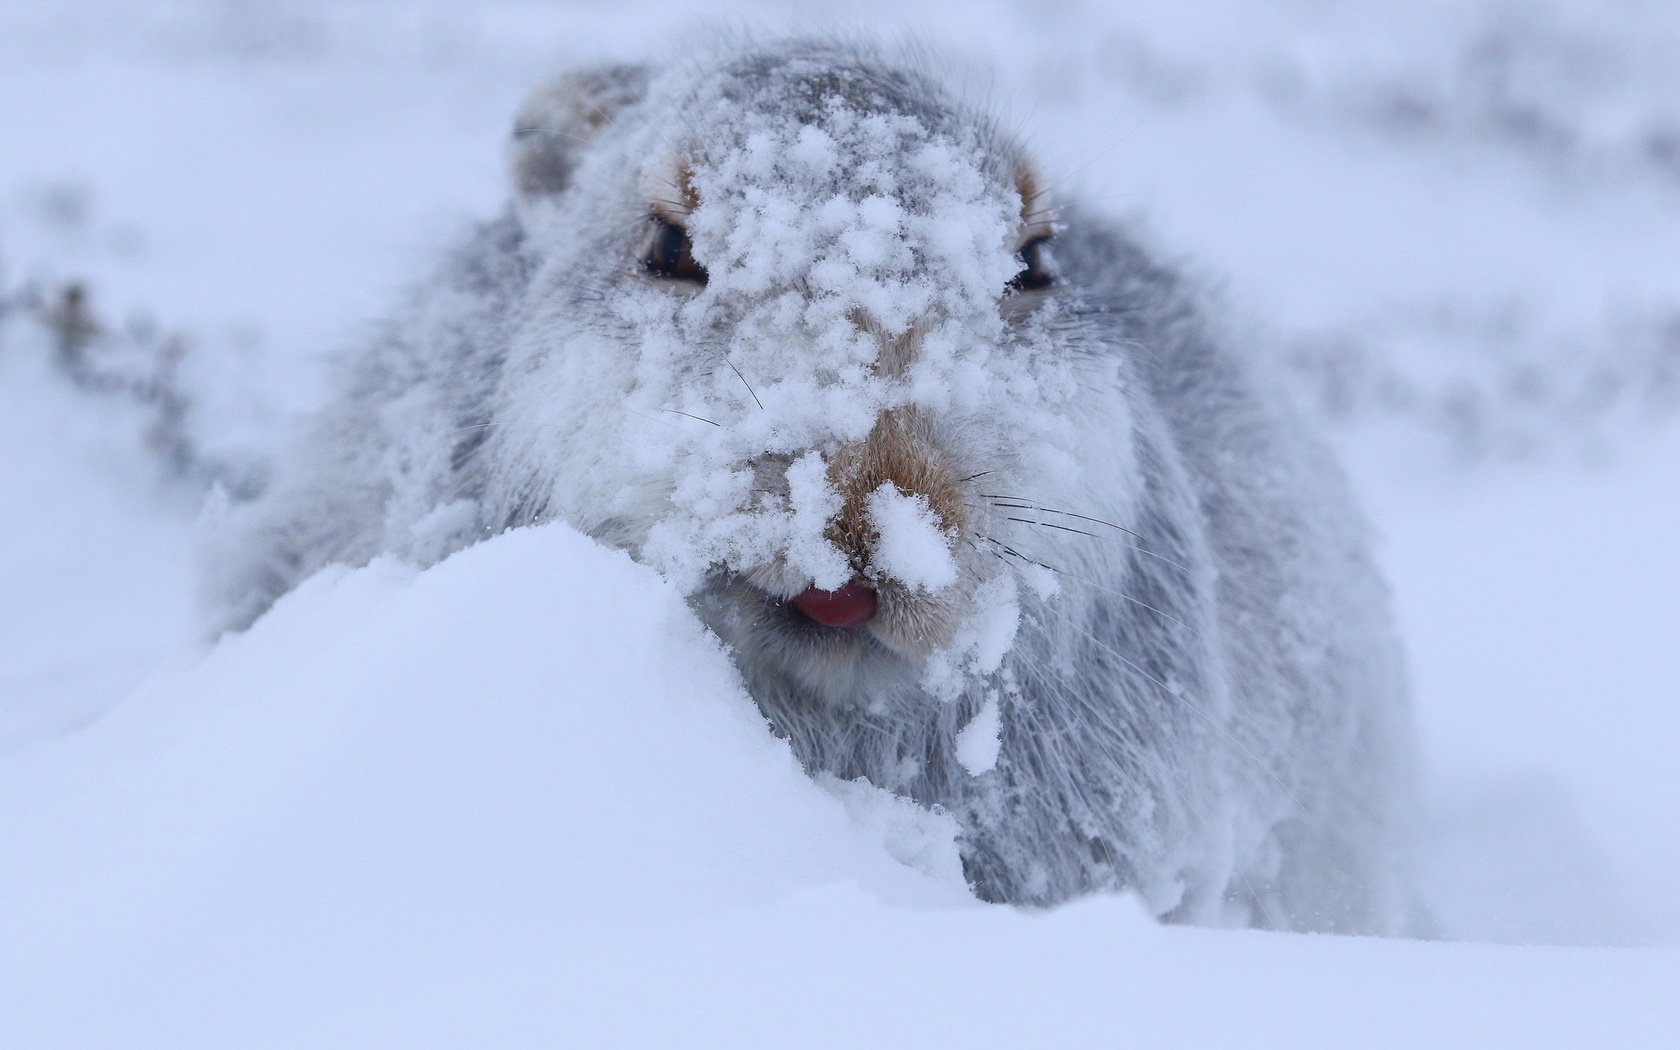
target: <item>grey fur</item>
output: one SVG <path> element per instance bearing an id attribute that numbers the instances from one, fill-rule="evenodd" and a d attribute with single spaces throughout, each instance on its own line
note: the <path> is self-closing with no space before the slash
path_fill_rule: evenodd
<path id="1" fill-rule="evenodd" d="M 804 624 L 782 601 L 800 587 L 756 566 L 716 565 L 695 590 L 694 607 L 733 650 L 751 695 L 808 769 L 869 781 L 957 815 L 968 879 L 984 899 L 1046 905 L 1091 891 L 1131 889 L 1168 919 L 1312 930 L 1394 932 L 1405 923 L 1404 857 L 1411 800 L 1408 717 L 1385 597 L 1338 471 L 1253 379 L 1242 351 L 1209 325 L 1193 291 L 1121 227 L 1070 207 L 1062 210 L 1053 251 L 1060 285 L 1029 309 L 997 289 L 1005 332 L 1044 331 L 1082 383 L 1064 410 L 1090 483 L 1083 491 L 1040 491 L 1015 435 L 976 413 L 934 417 L 929 433 L 963 483 L 969 518 L 955 551 L 967 577 L 1039 563 L 1056 570 L 1059 594 L 1019 589 L 1020 629 L 1001 665 L 945 698 L 930 696 L 919 653 L 887 611 L 923 608 L 884 588 L 881 628 L 840 633 Z M 924 75 L 862 48 L 798 42 L 747 46 L 657 77 L 630 66 L 573 74 L 533 97 L 511 144 L 517 214 L 487 224 L 360 354 L 341 395 L 286 460 L 271 491 L 233 512 L 208 554 L 217 627 L 242 628 L 313 570 L 393 551 L 426 562 L 508 527 L 558 518 L 640 556 L 670 503 L 675 478 L 613 460 L 631 379 L 565 370 L 585 341 L 637 350 L 641 336 L 612 305 L 647 284 L 632 255 L 649 203 L 640 183 L 675 143 L 706 164 L 697 129 L 728 139 L 734 115 L 822 127 L 835 97 L 860 112 L 912 115 L 929 138 L 972 143 L 981 175 L 1004 184 L 1023 156 L 1011 140 Z M 975 775 L 956 756 L 956 736 L 990 696 L 1003 706 L 997 765 Z M 761 487 L 786 493 L 783 454 L 749 463 Z M 723 302 L 715 316 L 720 346 L 741 316 Z M 594 410 L 543 414 L 568 403 Z"/>

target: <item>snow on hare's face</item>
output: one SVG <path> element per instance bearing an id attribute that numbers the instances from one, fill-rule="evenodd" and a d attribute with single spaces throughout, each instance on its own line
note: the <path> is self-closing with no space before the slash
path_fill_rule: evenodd
<path id="1" fill-rule="evenodd" d="M 746 661 L 763 660 L 833 700 L 880 690 L 884 678 L 926 679 L 930 668 L 994 670 L 1014 628 L 1018 558 L 987 523 L 1010 513 L 996 496 L 1053 483 L 1076 459 L 1064 409 L 1076 382 L 1050 337 L 1063 315 L 1047 246 L 1052 228 L 1033 175 L 1013 146 L 922 78 L 833 47 L 796 46 L 741 56 L 705 71 L 654 78 L 634 67 L 573 74 L 534 98 L 517 127 L 512 157 L 521 216 L 546 264 L 515 342 L 504 397 L 510 462 L 524 465 L 510 502 L 530 502 L 636 554 L 697 595 L 697 607 Z"/>

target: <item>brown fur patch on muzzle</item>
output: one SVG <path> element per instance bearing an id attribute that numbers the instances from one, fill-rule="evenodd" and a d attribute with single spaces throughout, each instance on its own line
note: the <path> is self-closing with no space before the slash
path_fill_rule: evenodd
<path id="1" fill-rule="evenodd" d="M 933 441 L 933 427 L 924 412 L 911 406 L 884 411 L 864 440 L 841 450 L 829 463 L 829 478 L 844 500 L 841 513 L 830 525 L 826 537 L 846 554 L 855 573 L 866 576 L 878 537 L 865 512 L 867 498 L 887 481 L 907 496 L 924 496 L 947 536 L 958 536 L 967 523 L 960 485 L 950 464 Z"/>

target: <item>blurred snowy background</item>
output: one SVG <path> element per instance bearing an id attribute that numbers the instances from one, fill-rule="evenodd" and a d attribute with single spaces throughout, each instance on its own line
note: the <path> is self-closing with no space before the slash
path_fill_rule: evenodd
<path id="1" fill-rule="evenodd" d="M 682 3 L 6 0 L 0 16 L 0 1046 L 168 1045 L 513 1044 L 679 1031 L 800 1042 L 1084 1042 L 1120 1030 L 1136 1045 L 1235 1042 L 1492 1045 L 1661 1045 L 1680 1025 L 1680 502 L 1680 7 L 1666 0 L 911 3 Z M 562 533 L 487 545 L 415 579 L 392 566 L 318 581 L 245 639 L 204 654 L 192 627 L 189 551 L 204 477 L 254 484 L 266 452 L 323 393 L 328 365 L 461 230 L 502 206 L 501 142 L 523 91 L 566 65 L 667 54 L 717 19 L 768 31 L 834 28 L 920 38 L 1030 141 L 1057 193 L 1131 220 L 1224 292 L 1234 322 L 1341 449 L 1377 525 L 1413 668 L 1429 808 L 1419 875 L 1445 937 L 1525 946 L 1382 944 L 1143 927 L 1122 902 L 1094 902 L 1041 919 L 959 903 L 935 828 L 877 801 L 806 785 L 763 740 L 705 639 L 688 637 L 656 581 Z M 518 634 L 498 618 L 508 587 L 543 578 Z M 615 664 L 614 648 L 674 662 L 662 678 Z M 718 709 L 676 713 L 671 692 L 699 692 Z M 550 725 L 558 681 L 580 722 Z"/>

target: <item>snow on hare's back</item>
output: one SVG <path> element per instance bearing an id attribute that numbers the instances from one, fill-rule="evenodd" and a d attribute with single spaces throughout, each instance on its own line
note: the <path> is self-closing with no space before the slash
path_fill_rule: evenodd
<path id="1" fill-rule="evenodd" d="M 1251 383 L 1243 349 L 1221 342 L 1180 280 L 1116 225 L 1047 200 L 1042 176 L 1012 139 L 917 70 L 850 47 L 798 42 L 744 48 L 669 72 L 620 66 L 569 74 L 532 97 L 513 135 L 514 213 L 483 228 L 356 358 L 341 395 L 282 463 L 270 491 L 234 512 L 210 559 L 221 626 L 243 626 L 316 567 L 394 552 L 425 562 L 511 526 L 560 518 L 664 571 L 732 650 L 752 696 L 809 769 L 858 778 L 955 814 L 969 880 L 985 899 L 1046 904 L 1094 890 L 1130 888 L 1166 918 L 1310 929 L 1388 932 L 1402 922 L 1408 724 L 1384 597 L 1337 471 Z"/>

